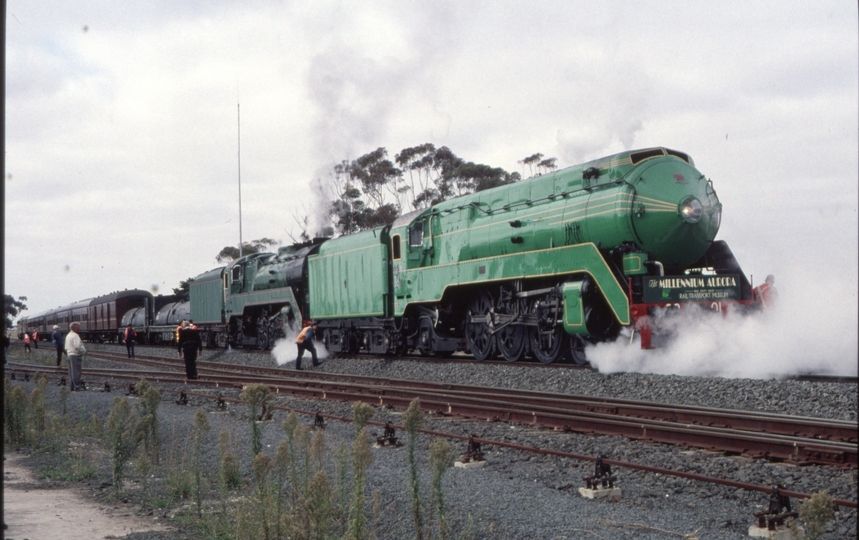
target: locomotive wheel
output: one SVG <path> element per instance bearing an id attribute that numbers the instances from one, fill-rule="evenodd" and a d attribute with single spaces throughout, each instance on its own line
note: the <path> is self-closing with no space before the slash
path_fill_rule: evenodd
<path id="1" fill-rule="evenodd" d="M 523 326 L 512 325 L 504 328 L 496 334 L 497 345 L 503 357 L 509 362 L 515 362 L 523 358 L 527 352 L 528 336 L 527 328 Z"/>
<path id="2" fill-rule="evenodd" d="M 283 315 L 277 315 L 271 322 L 269 326 L 269 332 L 270 342 L 273 344 L 279 339 L 285 338 L 284 325 Z"/>
<path id="3" fill-rule="evenodd" d="M 257 345 L 259 349 L 264 351 L 269 349 L 270 344 L 270 340 L 269 333 L 267 328 L 259 328 L 257 334 Z"/>
<path id="4" fill-rule="evenodd" d="M 567 338 L 567 334 L 560 325 L 555 325 L 553 329 L 549 330 L 542 330 L 539 326 L 531 328 L 529 335 L 530 339 L 530 345 L 533 356 L 543 363 L 548 364 L 557 360 L 563 355 Z"/>
<path id="5" fill-rule="evenodd" d="M 429 357 L 434 356 L 434 352 L 432 348 L 431 337 L 431 327 L 427 326 L 427 324 L 422 321 L 422 327 L 421 327 L 418 345 L 418 350 L 422 356 Z"/>
<path id="6" fill-rule="evenodd" d="M 238 348 L 242 347 L 243 343 L 242 324 L 241 319 L 234 317 L 230 319 L 229 332 L 227 342 L 227 347 L 232 346 Z"/>
<path id="7" fill-rule="evenodd" d="M 471 352 L 477 361 L 482 361 L 495 356 L 495 336 L 490 333 L 488 324 L 484 322 L 471 323 L 471 316 L 482 317 L 489 317 L 493 304 L 491 295 L 487 292 L 483 292 L 472 301 L 469 307 L 469 319 L 466 331 L 467 343 Z"/>
<path id="8" fill-rule="evenodd" d="M 396 356 L 404 356 L 407 352 L 407 348 L 405 339 L 399 334 L 394 334 L 392 337 L 395 343 L 393 354 Z"/>
<path id="9" fill-rule="evenodd" d="M 568 336 L 567 357 L 573 362 L 578 365 L 583 365 L 588 363 L 585 353 L 585 341 L 579 336 L 572 336 Z"/>
<path id="10" fill-rule="evenodd" d="M 350 355 L 354 355 L 358 353 L 360 345 L 359 343 L 358 336 L 353 332 L 348 332 L 345 338 L 346 346 L 345 352 Z"/>

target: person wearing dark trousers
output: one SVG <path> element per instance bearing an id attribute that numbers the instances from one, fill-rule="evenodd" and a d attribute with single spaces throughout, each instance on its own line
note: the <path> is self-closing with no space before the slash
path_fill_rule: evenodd
<path id="1" fill-rule="evenodd" d="M 128 358 L 134 358 L 134 352 L 136 337 L 136 333 L 130 324 L 129 324 L 124 332 L 124 339 L 126 346 L 127 350 Z"/>
<path id="2" fill-rule="evenodd" d="M 188 379 L 198 379 L 196 363 L 197 357 L 202 355 L 203 347 L 202 342 L 200 339 L 198 330 L 192 327 L 188 321 L 183 321 L 182 326 L 179 332 L 178 347 L 179 358 L 184 360 L 186 371 L 186 375 Z"/>
<path id="3" fill-rule="evenodd" d="M 301 331 L 295 341 L 298 346 L 298 352 L 295 369 L 298 370 L 302 370 L 301 361 L 305 350 L 310 350 L 312 357 L 312 364 L 314 367 L 319 365 L 316 348 L 313 342 L 314 336 L 317 326 L 316 322 L 312 322 Z"/>
<path id="4" fill-rule="evenodd" d="M 53 332 L 51 338 L 52 343 L 56 350 L 56 367 L 61 367 L 62 355 L 64 351 L 64 341 L 63 336 L 59 329 L 59 325 L 53 325 Z"/>
<path id="5" fill-rule="evenodd" d="M 84 390 L 81 381 L 83 355 L 86 355 L 86 350 L 78 333 L 80 329 L 80 325 L 77 321 L 70 324 L 70 330 L 65 341 L 65 349 L 68 356 L 69 382 L 70 391 L 77 391 Z"/>

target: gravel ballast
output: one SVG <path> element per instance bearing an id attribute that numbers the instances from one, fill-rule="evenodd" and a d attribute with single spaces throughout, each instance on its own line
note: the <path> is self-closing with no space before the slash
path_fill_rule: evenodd
<path id="1" fill-rule="evenodd" d="M 755 513 L 768 505 L 768 494 L 624 469 L 613 470 L 624 495 L 616 502 L 582 499 L 577 492 L 584 476 L 591 476 L 594 464 L 485 446 L 486 466 L 473 469 L 451 468 L 444 476 L 444 492 L 454 538 L 565 539 L 581 538 L 654 539 L 688 536 L 703 539 L 746 539 Z M 360 359 L 325 359 L 315 371 L 400 379 L 414 379 L 749 410 L 855 421 L 857 417 L 857 387 L 849 384 L 628 374 L 602 375 L 593 371 L 520 366 L 441 363 L 364 358 Z M 611 436 L 592 436 L 539 429 L 532 426 L 427 416 L 424 428 L 592 456 L 604 454 L 609 458 L 762 485 L 782 484 L 789 490 L 809 493 L 826 489 L 836 499 L 857 500 L 857 471 L 815 466 L 802 467 L 661 444 L 649 444 Z M 249 420 L 246 406 L 231 404 L 226 412 L 215 412 L 214 401 L 191 397 L 190 406 L 175 405 L 173 394 L 164 394 L 159 413 L 163 453 L 188 448 L 196 409 L 202 406 L 210 415 L 203 471 L 219 469 L 218 434 L 225 429 L 233 435 L 244 474 L 250 476 Z M 405 447 L 374 449 L 367 493 L 381 491 L 383 509 L 377 528 L 377 538 L 413 538 Z M 81 421 L 96 414 L 104 421 L 118 392 L 107 393 L 92 390 L 70 394 L 67 413 Z M 351 417 L 351 404 L 277 396 L 276 405 Z M 270 356 L 258 353 L 206 351 L 202 360 L 271 367 L 276 365 Z M 856 538 L 856 509 L 839 508 L 822 539 Z M 331 452 L 342 442 L 351 447 L 355 432 L 351 423 L 328 421 L 324 433 Z M 280 425 L 287 413 L 276 411 L 272 422 L 262 423 L 264 450 L 271 454 L 285 435 Z M 429 499 L 429 435 L 420 435 L 417 450 L 425 501 Z M 378 408 L 372 421 L 400 424 L 403 411 Z M 238 398 L 238 390 L 210 389 L 201 392 Z M 57 410 L 57 386 L 51 385 L 48 392 L 49 408 Z M 129 537 L 138 540 L 172 537 L 140 532 Z M 93 360 L 84 363 L 84 379 L 87 367 L 116 365 Z M 465 442 L 451 441 L 455 453 L 465 452 Z M 105 469 L 91 483 L 100 484 L 110 477 Z M 163 349 L 163 356 L 175 358 L 173 349 Z M 309 426 L 314 419 L 302 415 L 300 421 Z M 381 436 L 382 428 L 373 426 L 370 431 Z M 291 362 L 282 367 L 286 371 L 294 368 Z M 23 383 L 29 393 L 33 383 Z M 140 348 L 137 354 L 152 354 Z"/>

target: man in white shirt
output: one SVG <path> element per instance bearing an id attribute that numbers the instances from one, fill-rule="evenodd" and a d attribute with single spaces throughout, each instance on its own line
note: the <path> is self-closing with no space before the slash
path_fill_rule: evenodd
<path id="1" fill-rule="evenodd" d="M 65 340 L 65 349 L 68 356 L 68 364 L 70 384 L 70 391 L 75 391 L 84 390 L 81 383 L 82 359 L 86 352 L 86 350 L 78 333 L 80 325 L 77 321 L 70 324 L 70 330 Z"/>

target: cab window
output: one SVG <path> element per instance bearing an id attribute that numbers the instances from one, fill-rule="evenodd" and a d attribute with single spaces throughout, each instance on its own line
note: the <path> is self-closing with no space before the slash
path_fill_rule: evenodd
<path id="1" fill-rule="evenodd" d="M 392 259 L 397 260 L 401 259 L 401 236 L 398 234 L 392 237 Z"/>
<path id="2" fill-rule="evenodd" d="M 422 245 L 423 241 L 423 223 L 424 222 L 420 221 L 413 224 L 409 232 L 409 243 L 410 247 L 417 247 Z"/>

